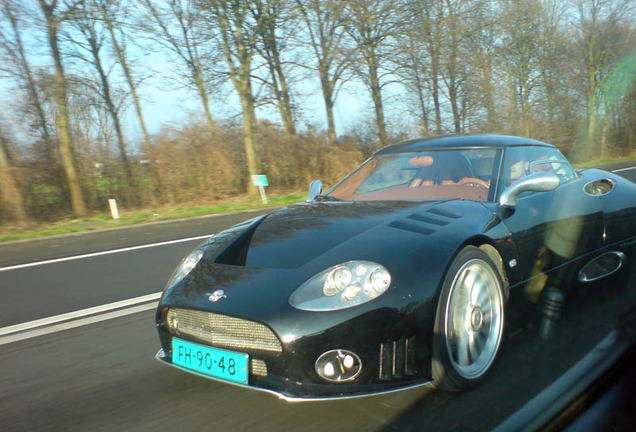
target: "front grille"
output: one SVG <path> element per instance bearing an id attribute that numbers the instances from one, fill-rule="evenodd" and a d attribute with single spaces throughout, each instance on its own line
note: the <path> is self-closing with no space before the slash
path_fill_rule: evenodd
<path id="1" fill-rule="evenodd" d="M 216 347 L 240 350 L 255 350 L 280 353 L 282 349 L 281 343 L 273 332 L 266 325 L 247 320 L 208 312 L 180 309 L 169 309 L 166 315 L 167 330 L 173 335 L 187 337 Z"/>

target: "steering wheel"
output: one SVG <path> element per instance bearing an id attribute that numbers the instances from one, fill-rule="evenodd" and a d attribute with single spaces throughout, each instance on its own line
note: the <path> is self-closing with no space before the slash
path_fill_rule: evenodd
<path id="1" fill-rule="evenodd" d="M 486 188 L 489 188 L 489 183 L 481 179 L 472 177 L 466 177 L 461 179 L 460 179 L 458 183 L 460 185 L 470 185 L 474 186 L 477 185 L 482 186 Z"/>

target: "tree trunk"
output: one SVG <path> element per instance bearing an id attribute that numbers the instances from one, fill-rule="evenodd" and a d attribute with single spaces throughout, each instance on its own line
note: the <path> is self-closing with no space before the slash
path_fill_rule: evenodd
<path id="1" fill-rule="evenodd" d="M 420 76 L 418 71 L 415 71 L 416 75 L 416 86 L 420 108 L 421 113 L 420 122 L 422 127 L 423 135 L 429 135 L 428 114 L 428 110 L 426 105 L 426 101 L 424 95 L 424 87 L 422 84 Z"/>
<path id="2" fill-rule="evenodd" d="M 432 91 L 432 95 L 434 106 L 435 115 L 436 133 L 441 135 L 442 131 L 441 110 L 439 92 L 439 54 L 435 48 L 431 48 L 429 51 L 431 54 L 431 75 Z"/>
<path id="3" fill-rule="evenodd" d="M 461 131 L 461 116 L 460 111 L 458 105 L 458 101 L 456 83 L 455 74 L 453 70 L 449 70 L 449 97 L 453 116 L 454 132 L 458 135 Z"/>
<path id="4" fill-rule="evenodd" d="M 448 83 L 448 91 L 453 117 L 454 132 L 458 135 L 461 131 L 461 113 L 459 107 L 458 96 L 457 69 L 457 44 L 458 46 L 455 22 L 456 18 L 454 14 L 452 6 L 448 0 L 446 2 L 448 22 L 450 33 L 450 38 L 449 55 L 447 68 L 449 80 Z"/>
<path id="5" fill-rule="evenodd" d="M 258 174 L 258 164 L 255 150 L 257 137 L 257 123 L 252 92 L 251 83 L 249 76 L 245 76 L 239 91 L 241 102 L 243 117 L 244 142 L 248 174 L 250 178 L 247 189 L 249 197 L 255 197 L 258 193 L 257 188 L 251 184 L 251 176 Z"/>
<path id="6" fill-rule="evenodd" d="M 333 96 L 333 89 L 328 77 L 328 73 L 322 65 L 321 68 L 320 74 L 321 80 L 321 84 L 324 102 L 327 116 L 328 132 L 328 138 L 330 143 L 333 144 L 336 142 L 335 124 L 333 112 L 334 105 Z"/>
<path id="7" fill-rule="evenodd" d="M 388 143 L 384 113 L 381 92 L 381 88 L 379 80 L 377 67 L 373 53 L 371 52 L 369 62 L 369 80 L 372 97 L 376 114 L 376 119 L 380 141 L 382 146 L 386 146 Z"/>
<path id="8" fill-rule="evenodd" d="M 3 139 L 0 135 L 0 198 L 8 213 L 12 214 L 18 224 L 22 225 L 28 223 L 29 219 L 26 211 L 22 194 L 12 174 L 11 175 L 7 151 L 6 151 Z"/>
<path id="9" fill-rule="evenodd" d="M 103 68 L 96 39 L 96 35 L 90 29 L 89 42 L 94 63 L 99 76 L 102 88 L 102 94 L 107 111 L 112 119 L 115 130 L 122 163 L 128 187 L 131 191 L 133 204 L 139 204 L 139 200 L 138 193 L 130 162 L 127 155 L 126 145 L 118 113 L 113 101 L 111 93 L 109 80 Z"/>
<path id="10" fill-rule="evenodd" d="M 23 72 L 23 78 L 26 83 L 27 93 L 35 112 L 35 120 L 43 139 L 45 147 L 45 154 L 54 171 L 55 180 L 61 184 L 63 183 L 63 175 L 56 152 L 54 148 L 54 143 L 51 135 L 43 106 L 40 98 L 35 79 L 26 55 L 19 28 L 18 22 L 9 4 L 3 4 L 5 15 L 9 19 L 15 38 L 18 58 L 16 60 L 19 64 Z"/>
<path id="11" fill-rule="evenodd" d="M 272 84 L 278 108 L 285 131 L 289 138 L 293 140 L 297 139 L 297 134 L 294 122 L 292 105 L 286 78 L 283 70 L 275 34 L 275 28 L 267 28 L 264 32 L 263 36 L 264 48 L 264 53 L 272 79 Z M 269 24 L 270 27 L 274 24 Z"/>
<path id="12" fill-rule="evenodd" d="M 582 150 L 583 157 L 587 159 L 593 149 L 592 148 L 595 140 L 596 112 L 597 98 L 596 94 L 595 71 L 591 67 L 590 72 L 590 78 L 588 96 L 588 122 L 587 139 Z"/>
<path id="13" fill-rule="evenodd" d="M 194 82 L 201 99 L 204 109 L 208 126 L 212 134 L 215 135 L 216 133 L 216 128 L 213 121 L 209 105 L 209 101 L 207 93 L 201 74 L 200 70 L 194 65 L 192 70 Z"/>
<path id="14" fill-rule="evenodd" d="M 496 112 L 493 94 L 493 88 L 490 73 L 486 73 L 485 70 L 482 74 L 482 87 L 484 91 L 484 103 L 486 110 L 488 127 L 489 131 L 494 130 L 499 122 Z M 490 60 L 488 60 L 487 67 L 487 71 L 492 70 L 490 66 Z"/>
<path id="15" fill-rule="evenodd" d="M 76 216 L 81 216 L 86 214 L 86 208 L 82 194 L 78 175 L 74 158 L 70 133 L 70 124 L 68 115 L 66 85 L 57 36 L 57 27 L 58 23 L 57 19 L 53 14 L 53 7 L 40 0 L 40 5 L 47 22 L 48 40 L 55 66 L 55 74 L 54 78 L 55 86 L 55 97 L 58 111 L 56 117 L 56 124 L 61 157 L 70 192 L 73 211 Z"/>
<path id="16" fill-rule="evenodd" d="M 133 101 L 138 121 L 142 131 L 145 143 L 148 148 L 152 148 L 152 144 L 146 126 L 135 84 L 129 67 L 125 53 L 119 44 L 114 31 L 114 28 L 111 22 L 107 20 L 106 23 L 111 39 L 112 45 L 124 73 L 125 78 L 130 90 L 131 97 Z"/>
<path id="17" fill-rule="evenodd" d="M 430 68 L 433 105 L 434 103 L 436 133 L 441 135 L 442 131 L 441 108 L 439 90 L 439 80 L 440 58 L 439 50 L 441 46 L 438 26 L 440 23 L 430 16 L 430 10 L 427 8 L 425 12 L 426 13 L 428 29 L 427 30 L 427 49 L 430 59 L 431 64 Z"/>
<path id="18" fill-rule="evenodd" d="M 530 106 L 529 97 L 530 89 L 527 80 L 525 80 L 522 87 L 522 105 L 524 124 L 525 136 L 530 138 L 531 134 Z"/>
<path id="19" fill-rule="evenodd" d="M 111 38 L 112 45 L 119 63 L 122 68 L 127 83 L 130 90 L 130 95 L 134 105 L 137 119 L 143 134 L 146 154 L 152 154 L 153 145 L 148 132 L 142 110 L 140 100 L 137 93 L 137 88 L 131 73 L 125 51 L 120 45 L 115 34 L 114 28 L 111 21 L 104 18 Z M 157 167 L 153 160 L 150 160 L 150 169 L 155 185 L 155 192 L 159 194 L 162 190 L 162 184 L 161 177 L 157 171 Z M 154 199 L 156 195 L 152 194 Z"/>
<path id="20" fill-rule="evenodd" d="M 278 80 L 280 87 L 280 94 L 279 111 L 281 112 L 281 116 L 287 135 L 294 141 L 297 137 L 297 133 L 294 122 L 293 115 L 293 109 L 285 75 L 280 64 L 280 59 L 278 59 L 275 66 L 275 70 L 278 76 Z"/>

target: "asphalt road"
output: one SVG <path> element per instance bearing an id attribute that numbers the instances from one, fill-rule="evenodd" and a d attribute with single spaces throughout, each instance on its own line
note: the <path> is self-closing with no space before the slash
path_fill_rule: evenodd
<path id="1" fill-rule="evenodd" d="M 612 330 L 629 294 L 625 289 L 632 282 L 612 278 L 604 284 L 569 303 L 557 329 L 549 340 L 540 340 L 534 331 L 510 332 L 501 356 L 488 380 L 474 390 L 460 395 L 449 395 L 426 387 L 387 395 L 341 401 L 292 404 L 281 401 L 270 395 L 202 379 L 160 364 L 152 358 L 159 347 L 151 310 L 133 314 L 0 346 L 0 431 L 98 431 L 229 430 L 287 431 L 450 430 L 490 430 L 517 410 L 580 359 Z M 255 212 L 206 218 L 19 243 L 0 245 L 0 328 L 160 291 L 179 260 L 202 240 L 197 237 L 211 234 L 240 221 L 255 216 Z M 11 266 L 183 239 L 197 239 L 64 261 L 6 270 Z M 619 173 L 636 182 L 636 170 L 622 165 Z"/>
<path id="2" fill-rule="evenodd" d="M 0 305 L 0 327 L 16 324 L 132 298 L 161 291 L 174 269 L 185 255 L 203 241 L 202 236 L 209 236 L 239 222 L 264 213 L 260 210 L 226 215 L 204 217 L 191 220 L 175 221 L 50 238 L 0 245 L 0 286 L 2 290 L 2 301 Z M 70 257 L 79 257 L 67 261 L 48 263 L 48 260 L 64 259 Z M 32 267 L 5 269 L 25 264 L 36 264 Z M 110 253 L 91 257 L 85 254 Z"/>

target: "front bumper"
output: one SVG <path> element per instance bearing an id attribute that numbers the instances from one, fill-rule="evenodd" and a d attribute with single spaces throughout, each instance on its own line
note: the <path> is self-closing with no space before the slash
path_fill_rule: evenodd
<path id="1" fill-rule="evenodd" d="M 189 373 L 205 378 L 221 382 L 239 387 L 268 393 L 288 402 L 305 402 L 344 399 L 373 396 L 412 389 L 432 384 L 431 379 L 416 379 L 396 385 L 390 386 L 385 385 L 367 386 L 362 386 L 358 392 L 350 385 L 338 392 L 328 391 L 325 389 L 303 387 L 302 389 L 296 388 L 299 392 L 298 394 L 288 390 L 281 391 L 272 389 L 290 385 L 284 380 L 278 379 L 272 380 L 278 382 L 271 388 L 259 386 L 266 383 L 259 383 L 259 379 L 253 380 L 250 376 L 250 384 L 246 385 L 223 380 L 189 369 L 173 364 L 170 356 L 166 355 L 163 349 L 160 349 L 155 356 L 157 360 L 165 364 Z M 317 392 L 314 394 L 310 393 L 311 389 Z"/>
<path id="2" fill-rule="evenodd" d="M 172 361 L 172 335 L 165 323 L 158 319 L 158 329 L 162 348 L 157 354 L 157 359 L 169 365 L 206 378 L 268 392 L 288 401 L 328 399 L 364 396 L 405 389 L 430 384 L 430 351 L 426 333 L 409 327 L 403 320 L 396 320 L 388 310 L 378 310 L 342 323 L 316 334 L 302 336 L 294 340 L 288 340 L 275 333 L 281 342 L 281 351 L 277 352 L 248 348 L 230 348 L 198 339 L 189 335 L 179 334 L 178 338 L 209 346 L 244 353 L 249 356 L 247 385 L 227 381 L 176 365 Z M 338 349 L 351 351 L 359 357 L 362 367 L 359 375 L 349 382 L 331 382 L 320 377 L 315 368 L 316 360 L 325 352 Z M 158 318 L 166 314 L 158 313 Z"/>

